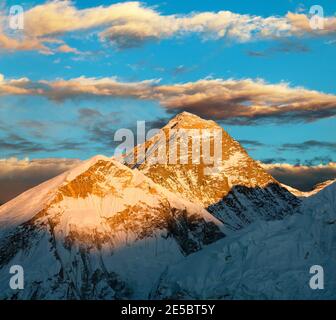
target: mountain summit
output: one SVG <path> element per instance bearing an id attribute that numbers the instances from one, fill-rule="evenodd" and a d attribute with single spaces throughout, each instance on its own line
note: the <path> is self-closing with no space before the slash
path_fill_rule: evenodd
<path id="1" fill-rule="evenodd" d="M 193 201 L 206 206 L 216 203 L 229 193 L 232 187 L 239 185 L 252 188 L 265 186 L 271 183 L 276 183 L 275 179 L 266 172 L 258 163 L 248 156 L 244 148 L 214 121 L 205 120 L 186 111 L 177 115 L 164 126 L 158 134 L 146 141 L 144 145 L 137 146 L 124 160 L 130 167 L 139 169 L 156 182 L 170 190 L 178 193 Z M 204 137 L 208 138 L 208 142 L 210 146 L 210 156 L 214 156 L 215 148 L 220 149 L 217 163 L 204 163 L 206 141 L 202 144 Z M 161 152 L 165 152 L 165 163 L 157 163 L 157 155 Z M 172 152 L 178 154 L 177 163 L 171 163 L 169 156 Z M 215 164 L 218 168 L 212 173 L 206 174 L 205 169 L 211 169 Z M 217 137 L 220 144 L 215 144 Z M 183 155 L 181 149 L 186 150 Z M 139 156 L 141 150 L 144 154 Z M 136 160 L 133 164 L 131 160 Z"/>
<path id="2" fill-rule="evenodd" d="M 174 117 L 160 132 L 148 140 L 142 145 L 138 145 L 133 151 L 124 158 L 124 163 L 132 168 L 137 168 L 156 183 L 194 203 L 198 203 L 211 212 L 224 223 L 229 223 L 233 229 L 240 228 L 259 217 L 267 219 L 276 219 L 291 213 L 300 201 L 283 187 L 254 160 L 250 157 L 241 145 L 235 140 L 220 126 L 214 121 L 206 120 L 187 112 L 183 112 Z M 209 164 L 204 161 L 208 150 L 215 161 Z M 177 154 L 177 161 L 173 163 L 170 162 L 170 154 Z M 217 151 L 217 158 L 213 157 Z M 207 175 L 206 169 L 210 169 Z"/>

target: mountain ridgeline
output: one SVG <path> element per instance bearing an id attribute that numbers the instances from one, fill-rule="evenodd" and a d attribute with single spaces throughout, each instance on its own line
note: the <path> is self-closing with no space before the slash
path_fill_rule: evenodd
<path id="1" fill-rule="evenodd" d="M 275 254 L 267 254 L 282 244 L 276 239 L 292 239 L 282 250 L 301 257 L 304 253 L 317 258 L 310 247 L 314 243 L 323 246 L 322 230 L 304 238 L 306 242 L 302 251 L 296 242 L 301 218 L 304 226 L 311 226 L 321 207 L 319 197 L 325 189 L 310 197 L 299 199 L 279 183 L 251 158 L 241 146 L 213 121 L 207 121 L 185 112 L 176 116 L 156 135 L 120 159 L 97 156 L 62 174 L 24 193 L 0 207 L 0 299 L 107 299 L 216 298 L 252 298 L 261 296 L 243 288 L 251 288 L 254 280 L 245 272 L 250 271 L 258 282 L 259 251 L 263 252 L 264 276 L 267 281 L 276 283 L 278 270 L 272 258 L 280 258 Z M 201 141 L 204 133 L 215 132 L 220 135 L 220 155 L 215 167 L 205 161 L 205 148 L 196 149 L 200 161 L 169 163 L 156 161 L 158 153 L 164 151 L 166 160 L 173 151 L 180 157 L 191 158 L 195 152 L 188 140 L 177 139 L 175 144 L 171 143 L 170 130 L 192 130 L 192 138 Z M 20 264 L 25 269 L 25 290 L 12 290 L 8 285 L 10 275 L 7 270 L 14 264 Z M 328 205 L 324 204 L 322 213 L 328 215 L 328 221 L 332 221 L 335 204 L 328 192 Z M 330 235 L 334 226 L 327 224 L 328 248 L 323 247 L 322 254 L 336 241 Z M 190 274 L 191 283 L 185 273 L 190 264 L 203 266 Z M 234 293 L 230 281 L 231 274 L 242 289 Z M 274 292 L 260 289 L 264 298 L 278 297 Z M 292 263 L 295 271 L 300 272 L 305 265 Z M 215 135 L 209 135 L 209 142 L 214 146 Z M 285 289 L 278 294 L 283 298 L 287 297 Z M 307 294 L 298 290 L 298 299 Z M 326 225 L 321 222 L 318 226 L 323 229 Z M 183 156 L 180 148 L 188 151 Z M 326 188 L 334 190 L 332 183 Z"/>

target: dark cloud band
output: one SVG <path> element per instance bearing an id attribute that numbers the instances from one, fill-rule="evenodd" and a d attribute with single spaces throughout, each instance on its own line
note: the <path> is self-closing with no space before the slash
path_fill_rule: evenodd
<path id="1" fill-rule="evenodd" d="M 0 95 L 25 95 L 42 96 L 54 101 L 60 102 L 69 99 L 100 98 L 128 98 L 157 101 L 171 113 L 177 113 L 181 111 L 188 111 L 206 118 L 210 118 L 231 124 L 240 125 L 249 125 L 270 122 L 284 123 L 293 122 L 309 122 L 336 116 L 336 95 L 305 89 L 301 87 L 290 87 L 287 83 L 271 84 L 259 79 L 255 80 L 249 79 L 236 80 L 232 79 L 205 79 L 194 82 L 162 85 L 158 80 L 150 80 L 138 82 L 122 82 L 115 78 L 89 78 L 83 77 L 67 80 L 60 79 L 55 81 L 33 81 L 27 78 L 7 80 L 0 76 Z M 87 117 L 88 110 L 83 110 L 82 117 Z"/>

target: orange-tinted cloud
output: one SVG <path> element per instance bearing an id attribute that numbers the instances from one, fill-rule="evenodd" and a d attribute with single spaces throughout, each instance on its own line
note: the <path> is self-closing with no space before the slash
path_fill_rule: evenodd
<path id="1" fill-rule="evenodd" d="M 55 101 L 78 98 L 99 97 L 119 98 L 123 97 L 144 100 L 152 100 L 157 101 L 170 112 L 175 113 L 182 111 L 188 111 L 207 118 L 211 118 L 235 124 L 252 124 L 267 121 L 284 122 L 291 122 L 300 121 L 309 122 L 324 118 L 334 117 L 336 113 L 336 96 L 300 87 L 291 87 L 288 83 L 269 84 L 262 80 L 244 79 L 240 80 L 228 79 L 205 79 L 194 82 L 163 85 L 157 80 L 151 80 L 136 82 L 121 82 L 116 78 L 93 78 L 81 77 L 68 80 L 60 79 L 53 81 L 32 81 L 26 78 L 6 80 L 3 76 L 0 80 L 0 95 L 39 95 Z"/>
<path id="2" fill-rule="evenodd" d="M 186 34 L 196 34 L 205 39 L 228 39 L 240 42 L 262 39 L 271 39 L 288 37 L 319 36 L 336 32 L 336 18 L 331 17 L 325 18 L 324 30 L 313 30 L 310 26 L 308 17 L 303 14 L 289 13 L 284 16 L 274 16 L 264 17 L 246 14 L 237 14 L 229 11 L 207 12 L 184 14 L 164 15 L 153 8 L 144 5 L 139 2 L 126 2 L 113 4 L 109 6 L 101 6 L 82 9 L 77 9 L 72 1 L 66 0 L 62 1 L 51 1 L 36 6 L 25 12 L 25 27 L 23 32 L 24 36 L 20 41 L 10 38 L 0 31 L 0 44 L 4 49 L 15 50 L 36 50 L 46 54 L 54 51 L 45 44 L 47 38 L 59 39 L 64 34 L 81 31 L 96 31 L 102 41 L 113 44 L 121 49 L 140 45 L 149 40 L 159 40 L 174 37 L 180 37 Z"/>

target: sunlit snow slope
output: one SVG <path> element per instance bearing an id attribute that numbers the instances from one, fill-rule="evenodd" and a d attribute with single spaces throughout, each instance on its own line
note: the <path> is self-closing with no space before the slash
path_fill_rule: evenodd
<path id="1" fill-rule="evenodd" d="M 154 183 L 137 170 L 132 170 L 112 159 L 99 156 L 23 194 L 0 208 L 0 298 L 75 299 L 147 298 L 153 285 L 167 265 L 175 262 L 224 236 L 220 229 L 223 225 L 199 205 L 185 201 Z M 9 266 L 16 264 L 23 265 L 25 272 L 25 290 L 15 292 L 8 287 L 9 275 Z"/>

